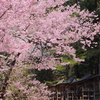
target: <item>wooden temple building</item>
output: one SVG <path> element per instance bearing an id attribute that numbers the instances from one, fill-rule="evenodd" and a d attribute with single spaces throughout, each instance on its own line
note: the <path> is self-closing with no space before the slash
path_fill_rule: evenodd
<path id="1" fill-rule="evenodd" d="M 93 75 L 89 74 L 83 77 L 79 80 L 76 80 L 76 78 L 74 76 L 70 77 L 68 81 L 64 82 L 51 86 L 49 86 L 49 90 L 50 89 L 55 92 L 53 95 L 51 100 L 100 100 L 100 74 L 96 75 Z"/>

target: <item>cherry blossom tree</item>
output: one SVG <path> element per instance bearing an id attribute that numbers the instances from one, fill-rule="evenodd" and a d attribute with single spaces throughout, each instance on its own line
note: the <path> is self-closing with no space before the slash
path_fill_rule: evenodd
<path id="1" fill-rule="evenodd" d="M 100 24 L 98 23 L 93 24 L 93 17 L 98 17 L 92 13 L 87 12 L 89 11 L 83 10 L 81 11 L 79 6 L 76 5 L 63 7 L 64 0 L 40 0 L 42 1 L 36 0 L 0 0 L 0 55 L 1 59 L 0 66 L 1 82 L 0 80 L 1 87 L 0 94 L 0 98 L 3 99 L 7 97 L 10 100 L 13 98 L 18 99 L 25 99 L 29 100 L 40 99 L 48 99 L 48 95 L 50 95 L 50 92 L 46 90 L 46 85 L 41 83 L 34 78 L 33 81 L 31 77 L 35 75 L 26 75 L 27 70 L 30 69 L 38 69 L 38 70 L 51 68 L 52 69 L 56 69 L 52 66 L 55 66 L 57 58 L 51 53 L 52 49 L 56 54 L 63 54 L 68 55 L 68 54 L 72 55 L 73 59 L 80 61 L 80 59 L 76 58 L 75 53 L 75 49 L 71 47 L 70 43 L 71 44 L 79 40 L 84 44 L 88 44 L 88 47 L 91 43 L 91 41 L 87 40 L 86 39 L 86 38 L 90 38 L 90 40 L 93 40 L 95 35 L 100 33 Z"/>

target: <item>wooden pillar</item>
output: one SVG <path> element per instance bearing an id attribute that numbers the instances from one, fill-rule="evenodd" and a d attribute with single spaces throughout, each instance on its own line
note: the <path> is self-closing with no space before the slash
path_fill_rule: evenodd
<path id="1" fill-rule="evenodd" d="M 58 89 L 57 92 L 56 96 L 57 94 L 57 100 L 58 100 Z"/>
<path id="2" fill-rule="evenodd" d="M 94 100 L 95 100 L 95 80 L 93 80 L 93 86 L 94 94 L 93 92 L 94 98 Z"/>
<path id="3" fill-rule="evenodd" d="M 73 96 L 74 92 L 72 90 L 72 100 L 74 100 L 74 94 Z"/>
<path id="4" fill-rule="evenodd" d="M 84 92 L 85 88 L 84 90 L 84 85 L 83 83 L 82 90 L 82 98 L 84 98 Z"/>
<path id="5" fill-rule="evenodd" d="M 61 100 L 63 100 L 63 95 L 64 89 L 63 91 L 63 86 L 61 86 Z"/>
<path id="6" fill-rule="evenodd" d="M 68 92 L 67 90 L 67 95 L 66 99 L 68 100 Z"/>
<path id="7" fill-rule="evenodd" d="M 99 80 L 99 99 L 100 97 L 100 78 Z"/>
<path id="8" fill-rule="evenodd" d="M 90 94 L 89 93 L 89 89 L 87 90 L 88 92 L 88 100 L 89 100 Z"/>

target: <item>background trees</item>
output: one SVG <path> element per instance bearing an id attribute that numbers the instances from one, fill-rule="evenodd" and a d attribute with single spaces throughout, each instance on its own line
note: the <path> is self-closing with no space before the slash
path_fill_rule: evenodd
<path id="1" fill-rule="evenodd" d="M 78 68 L 81 69 L 83 72 L 83 70 L 87 65 L 89 67 L 86 68 L 86 72 L 85 70 L 84 74 L 89 73 L 94 74 L 98 74 L 100 72 L 99 69 L 100 69 L 99 66 L 99 48 L 100 50 L 99 45 L 99 40 L 100 42 L 99 38 L 100 38 L 99 34 L 98 34 L 94 36 L 94 40 L 91 41 L 91 43 L 90 47 L 86 46 L 87 50 L 83 52 L 83 57 L 85 53 L 85 60 L 83 64 L 83 62 L 79 65 L 80 64 L 75 65 L 76 68 L 76 65 L 78 70 Z M 99 0 L 92 0 L 88 1 L 86 0 L 82 1 L 80 0 L 79 4 L 80 4 L 81 9 L 88 9 L 90 12 L 95 11 L 95 14 L 98 14 L 98 19 L 95 20 L 95 17 L 93 23 L 97 23 L 98 22 L 99 24 L 100 18 L 100 11 L 99 7 L 100 3 L 99 5 Z M 93 44 L 93 42 L 97 42 L 97 44 Z M 78 53 L 78 55 L 82 55 L 82 53 Z M 76 75 L 79 76 L 81 75 Z M 78 67 L 79 66 L 81 67 Z M 82 68 L 83 66 L 83 69 Z"/>

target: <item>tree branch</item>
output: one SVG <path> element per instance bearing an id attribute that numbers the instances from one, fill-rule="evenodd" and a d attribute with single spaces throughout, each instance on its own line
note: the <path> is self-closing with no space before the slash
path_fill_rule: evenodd
<path id="1" fill-rule="evenodd" d="M 11 4 L 8 9 L 5 11 L 3 13 L 0 17 L 1 19 L 6 13 L 6 12 L 12 8 Z"/>

